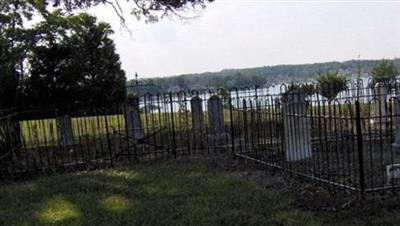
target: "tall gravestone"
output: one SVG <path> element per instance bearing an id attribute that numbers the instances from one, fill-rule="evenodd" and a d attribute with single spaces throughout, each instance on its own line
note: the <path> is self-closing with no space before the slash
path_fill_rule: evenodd
<path id="1" fill-rule="evenodd" d="M 285 98 L 283 102 L 284 129 L 286 153 L 286 161 L 297 161 L 306 159 L 312 157 L 311 132 L 311 120 L 307 113 L 307 104 L 305 100 L 305 96 L 303 95 L 288 94 Z"/>
<path id="2" fill-rule="evenodd" d="M 139 98 L 137 97 L 130 97 L 132 98 L 128 98 L 125 115 L 125 121 L 127 129 L 127 134 L 130 138 L 137 139 L 142 139 L 143 137 L 143 132 L 142 130 L 140 117 Z"/>
<path id="3" fill-rule="evenodd" d="M 214 144 L 222 144 L 224 141 L 225 136 L 226 138 L 226 133 L 224 124 L 223 105 L 222 101 L 220 97 L 216 95 L 212 95 L 209 99 L 207 103 L 208 110 L 209 134 L 209 141 L 213 143 Z"/>
<path id="4" fill-rule="evenodd" d="M 212 95 L 214 96 L 211 96 L 207 103 L 208 107 L 208 111 L 209 129 L 210 127 L 209 132 L 214 135 L 218 135 L 225 134 L 224 120 L 223 115 L 223 104 L 221 98 L 216 95 Z"/>
<path id="5" fill-rule="evenodd" d="M 194 147 L 200 147 L 203 145 L 204 125 L 204 114 L 202 104 L 202 100 L 200 97 L 196 96 L 190 100 L 192 115 L 193 139 Z"/>
<path id="6" fill-rule="evenodd" d="M 394 99 L 395 110 L 393 118 L 394 118 L 394 123 L 395 131 L 394 129 L 395 140 L 393 144 L 392 143 L 393 150 L 394 152 L 399 153 L 400 153 L 400 95 L 397 95 Z"/>
<path id="7" fill-rule="evenodd" d="M 388 114 L 386 101 L 388 93 L 388 86 L 382 83 L 378 83 L 374 86 L 373 91 L 373 109 L 372 116 L 375 117 L 379 117 L 377 118 L 373 118 L 370 123 L 374 123 L 387 122 L 388 118 Z M 381 125 L 384 126 L 384 124 Z"/>
<path id="8" fill-rule="evenodd" d="M 57 126 L 59 137 L 59 142 L 61 146 L 66 147 L 64 146 L 69 146 L 74 144 L 73 134 L 72 127 L 71 118 L 69 115 L 65 114 L 63 115 L 61 115 L 56 118 Z"/>

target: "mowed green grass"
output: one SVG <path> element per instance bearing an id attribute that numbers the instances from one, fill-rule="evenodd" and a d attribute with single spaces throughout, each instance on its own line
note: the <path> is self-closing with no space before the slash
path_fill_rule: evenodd
<path id="1" fill-rule="evenodd" d="M 44 177 L 27 182 L 0 184 L 0 225 L 312 225 L 320 225 L 319 219 L 309 212 L 294 208 L 294 198 L 286 193 L 275 190 L 264 189 L 255 183 L 234 177 L 228 173 L 209 168 L 203 164 L 191 162 L 187 163 L 167 162 L 168 163 L 148 164 L 127 168 L 108 169 Z"/>
<path id="2" fill-rule="evenodd" d="M 71 122 L 72 130 L 75 140 L 83 139 L 87 137 L 96 137 L 104 135 L 108 133 L 111 134 L 115 131 L 125 130 L 125 121 L 123 115 L 110 115 L 106 116 L 77 117 L 71 118 Z M 26 120 L 20 122 L 22 136 L 26 146 L 28 147 L 43 146 L 56 146 L 58 143 L 58 132 L 56 119 L 41 119 L 39 120 Z"/>
<path id="3" fill-rule="evenodd" d="M 126 124 L 124 115 L 98 115 L 100 116 L 77 117 L 71 117 L 71 127 L 75 142 L 77 142 L 81 139 L 100 137 L 104 136 L 107 134 L 113 134 L 114 132 L 126 130 Z M 22 136 L 26 147 L 49 146 L 57 146 L 59 138 L 56 119 L 25 120 L 20 122 Z M 174 113 L 141 113 L 141 123 L 145 133 L 148 132 L 156 131 L 163 127 L 171 127 L 173 117 L 174 123 L 175 131 L 186 130 L 192 127 L 192 119 L 191 112 L 176 112 Z M 230 120 L 230 114 L 228 110 L 224 110 L 224 116 L 225 124 L 229 126 Z M 204 122 L 207 123 L 208 119 L 207 112 L 204 112 Z"/>

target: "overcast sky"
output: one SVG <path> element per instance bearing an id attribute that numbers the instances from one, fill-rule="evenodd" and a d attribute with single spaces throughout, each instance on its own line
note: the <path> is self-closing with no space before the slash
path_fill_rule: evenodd
<path id="1" fill-rule="evenodd" d="M 360 59 L 375 59 L 400 57 L 400 1 L 344 1 L 326 0 L 314 1 L 310 0 L 296 1 L 240 0 L 217 0 L 203 11 L 199 18 L 183 22 L 176 19 L 166 19 L 154 24 L 137 23 L 134 17 L 129 17 L 129 26 L 133 31 L 133 36 L 122 30 L 118 19 L 110 8 L 99 7 L 90 11 L 102 20 L 111 23 L 115 32 L 114 38 L 118 52 L 121 56 L 122 66 L 126 72 L 128 79 L 132 79 L 136 71 L 142 77 L 166 76 L 187 73 L 198 73 L 208 71 L 217 71 L 227 68 L 238 68 L 282 64 L 293 64 L 356 59 L 360 55 Z"/>

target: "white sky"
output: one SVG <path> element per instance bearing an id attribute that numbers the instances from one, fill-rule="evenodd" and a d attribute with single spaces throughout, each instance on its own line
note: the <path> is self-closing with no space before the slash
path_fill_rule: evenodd
<path id="1" fill-rule="evenodd" d="M 166 19 L 154 24 L 146 24 L 138 21 L 132 16 L 128 17 L 129 25 L 133 31 L 133 36 L 121 28 L 119 20 L 110 8 L 99 7 L 90 11 L 104 21 L 112 24 L 115 31 L 114 39 L 121 58 L 123 68 L 126 72 L 128 79 L 132 79 L 136 71 L 142 77 L 166 76 L 187 73 L 196 73 L 208 71 L 217 71 L 227 68 L 238 68 L 282 64 L 308 63 L 330 61 L 339 61 L 355 59 L 360 55 L 362 59 L 375 59 L 400 57 L 400 0 L 394 1 L 356 1 L 322 0 L 318 1 L 306 0 L 299 1 L 239 0 L 216 0 L 203 12 L 199 18 L 183 22 L 176 19 Z"/>

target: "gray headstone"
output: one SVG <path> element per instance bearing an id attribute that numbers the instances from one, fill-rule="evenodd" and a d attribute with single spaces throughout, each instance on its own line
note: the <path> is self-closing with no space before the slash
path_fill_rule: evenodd
<path id="1" fill-rule="evenodd" d="M 139 102 L 139 98 L 135 97 L 136 98 L 132 98 L 128 99 L 127 104 L 125 115 L 125 123 L 126 121 L 128 135 L 130 138 L 139 139 L 143 138 L 143 133 L 141 125 L 140 114 Z"/>
<path id="2" fill-rule="evenodd" d="M 386 122 L 388 118 L 388 114 L 387 110 L 386 101 L 388 93 L 388 87 L 384 84 L 378 83 L 374 86 L 373 93 L 374 98 L 373 100 L 374 106 L 373 104 L 373 109 L 372 116 L 377 117 L 381 117 L 381 119 L 372 119 L 371 122 L 372 123 Z"/>
<path id="3" fill-rule="evenodd" d="M 216 135 L 221 135 L 225 134 L 224 120 L 223 113 L 223 104 L 221 98 L 216 95 L 212 95 L 214 96 L 211 96 L 207 103 L 208 109 L 209 132 L 209 134 Z"/>
<path id="4" fill-rule="evenodd" d="M 69 146 L 74 144 L 72 127 L 71 118 L 69 115 L 60 115 L 62 116 L 58 116 L 56 120 L 57 122 L 57 126 L 59 138 L 59 142 L 61 146 L 66 147 L 64 146 Z"/>
<path id="5" fill-rule="evenodd" d="M 204 127 L 204 116 L 202 104 L 202 100 L 200 97 L 196 96 L 192 98 L 190 102 L 191 106 L 192 116 L 193 130 L 196 131 L 203 131 Z"/>
<path id="6" fill-rule="evenodd" d="M 194 146 L 198 146 L 202 144 L 202 141 L 204 133 L 204 116 L 202 104 L 202 100 L 200 97 L 196 96 L 190 100 L 191 107 L 193 134 L 193 138 Z"/>
<path id="7" fill-rule="evenodd" d="M 394 125 L 395 129 L 394 130 L 395 136 L 395 140 L 393 144 L 392 143 L 393 151 L 400 153 L 400 95 L 399 95 L 394 98 L 394 106 L 395 104 L 394 110 L 395 108 L 394 117 Z"/>
<path id="8" fill-rule="evenodd" d="M 286 154 L 286 161 L 296 161 L 306 159 L 312 157 L 311 132 L 311 120 L 307 113 L 307 104 L 303 95 L 293 95 L 289 94 L 285 99 L 283 104 L 284 127 Z"/>
<path id="9" fill-rule="evenodd" d="M 392 165 L 387 165 L 386 168 L 387 177 L 387 181 L 389 184 L 392 180 L 396 179 L 400 179 L 400 164 L 390 164 Z"/>
<path id="10" fill-rule="evenodd" d="M 207 103 L 208 111 L 208 118 L 209 128 L 207 138 L 208 145 L 215 146 L 215 147 L 219 146 L 220 147 L 225 145 L 226 143 L 227 134 L 225 128 L 224 123 L 223 104 L 221 98 L 216 95 L 212 95 L 214 96 L 211 96 Z"/>

